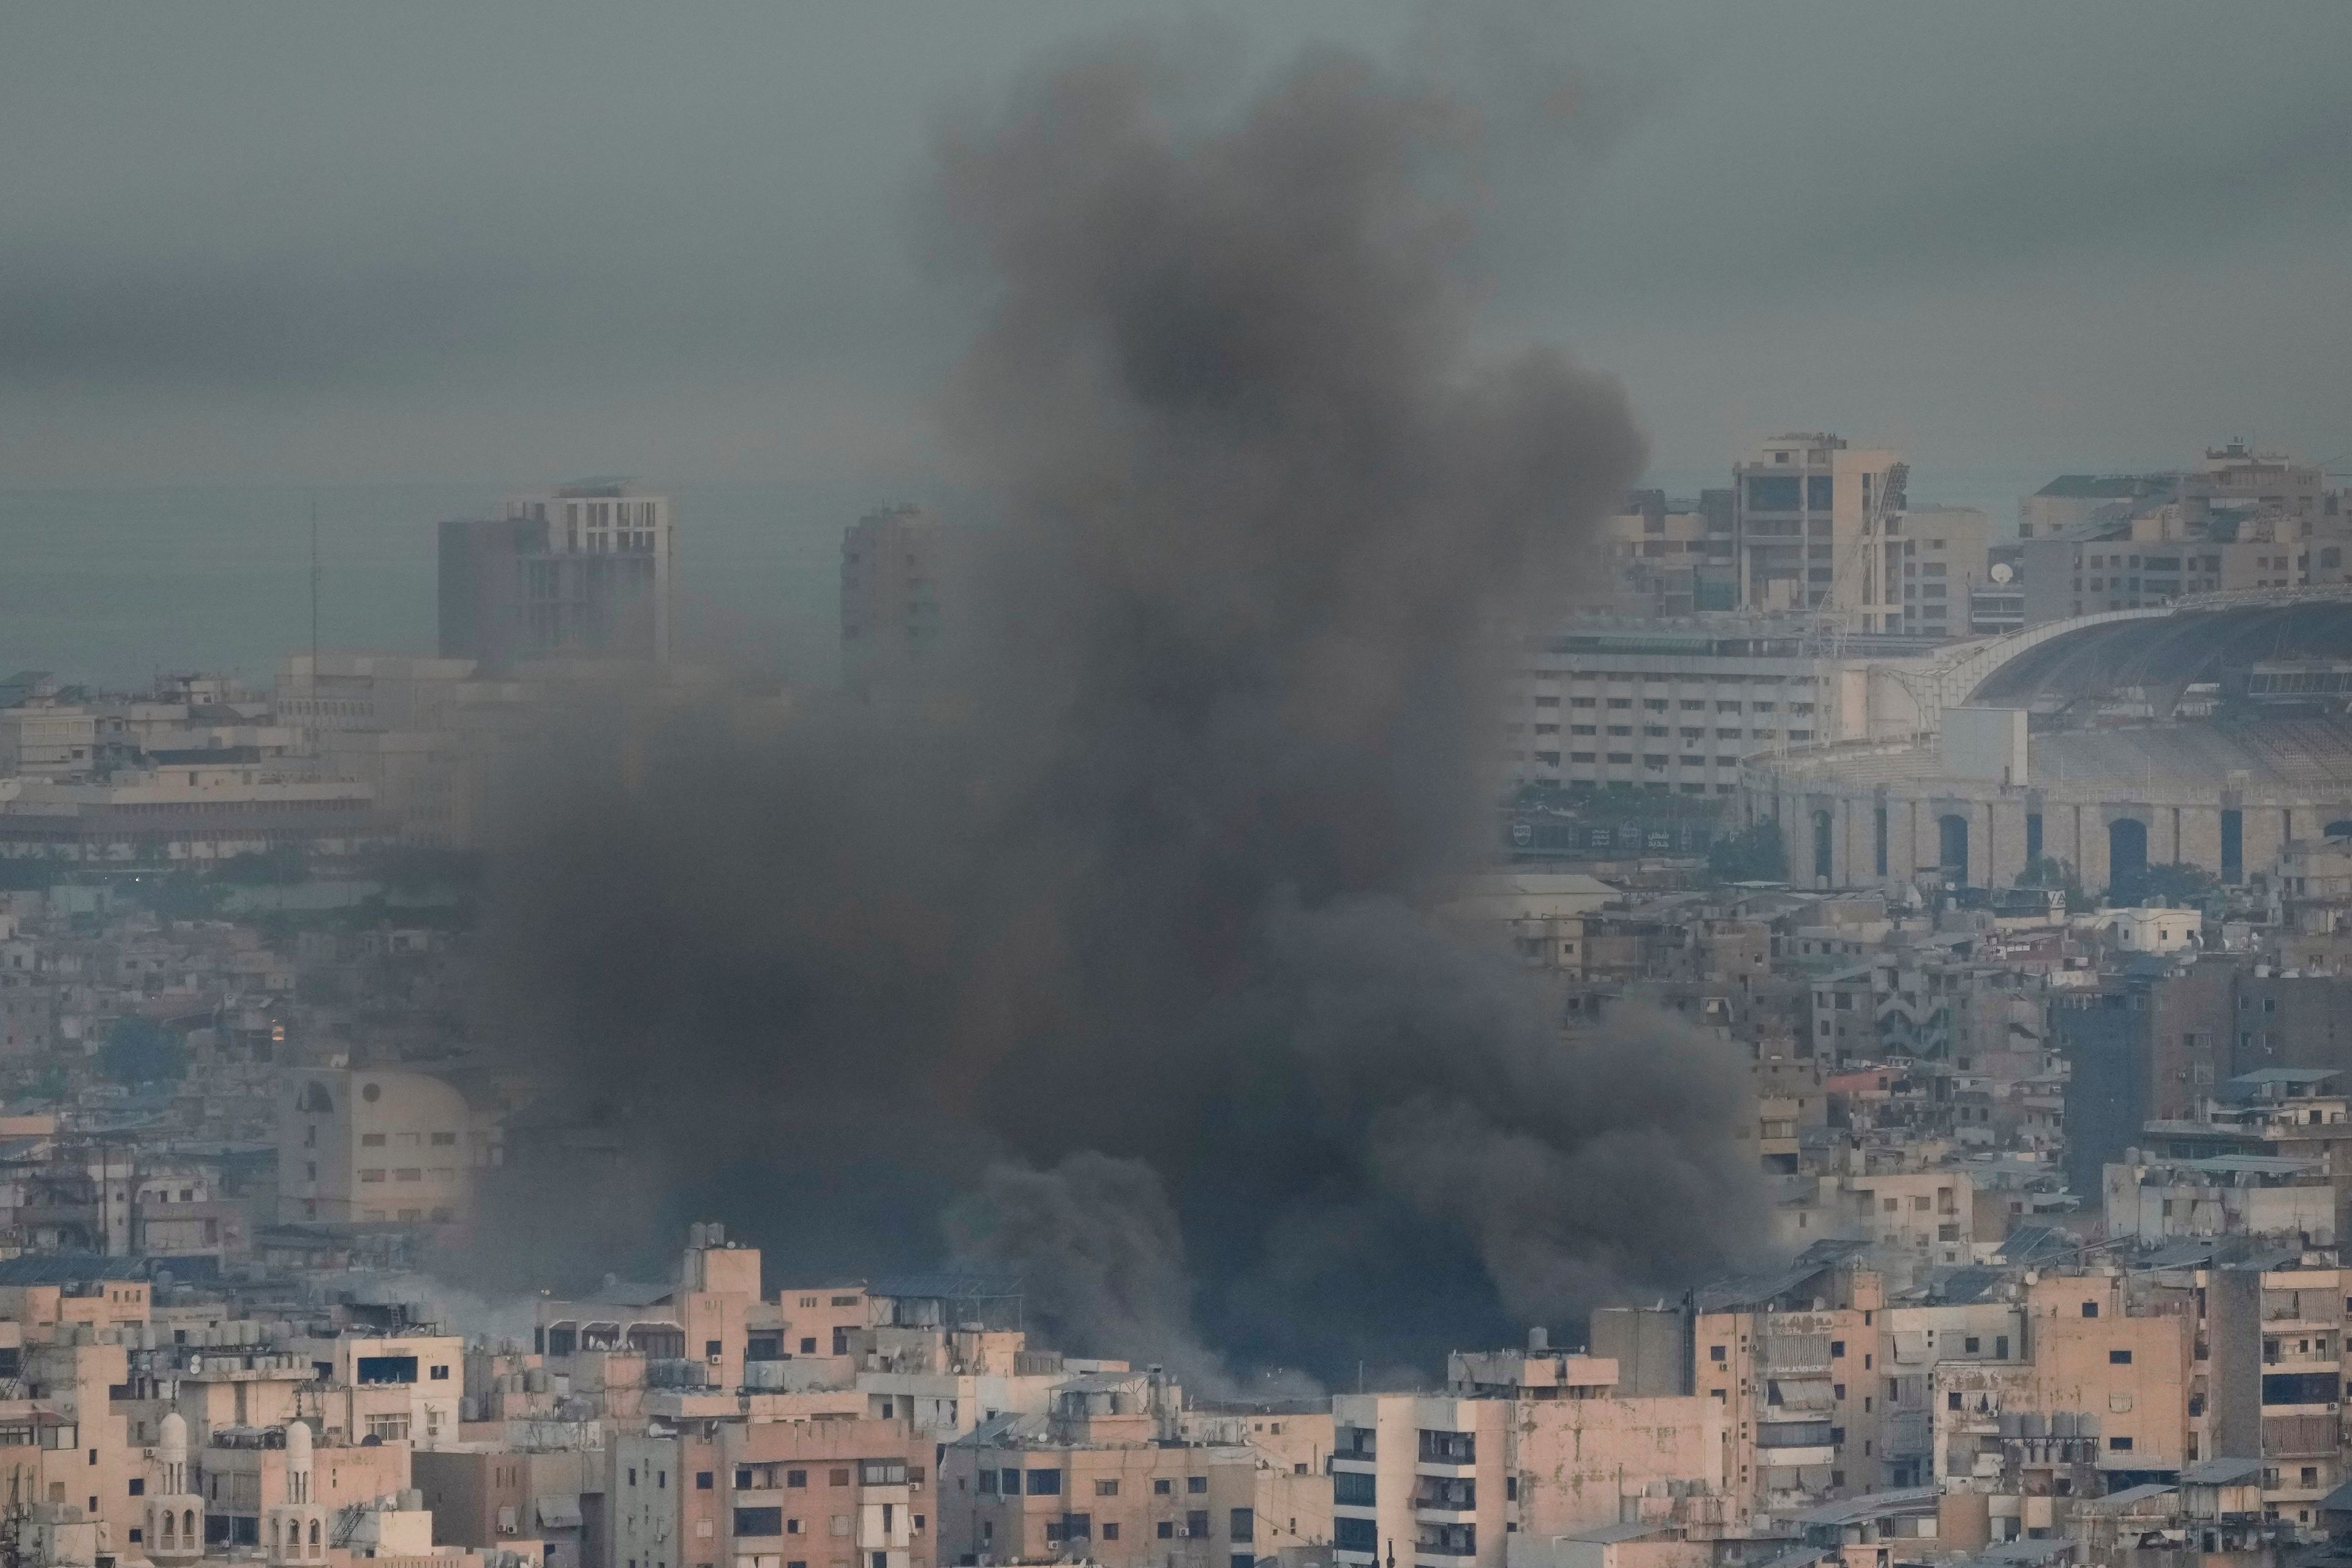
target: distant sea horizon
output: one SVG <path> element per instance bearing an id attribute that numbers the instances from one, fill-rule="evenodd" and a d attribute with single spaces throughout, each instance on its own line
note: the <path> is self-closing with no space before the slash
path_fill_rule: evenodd
<path id="1" fill-rule="evenodd" d="M 258 485 L 205 484 L 0 489 L 0 677 L 24 669 L 52 669 L 62 680 L 115 690 L 144 689 L 159 673 L 205 670 L 267 689 L 283 658 L 310 647 L 310 514 L 315 501 L 319 533 L 319 645 L 324 651 L 431 654 L 436 647 L 435 529 L 442 519 L 486 515 L 521 484 L 452 480 Z M 805 687 L 831 686 L 837 677 L 839 548 L 842 530 L 873 507 L 908 500 L 946 505 L 940 493 L 883 493 L 867 486 L 742 483 L 651 485 L 674 499 L 677 519 L 677 645 L 681 657 L 729 663 Z M 1998 537 L 2013 530 L 2017 499 L 2048 479 L 2049 471 L 1988 468 L 1937 470 L 1915 466 L 1909 492 L 1916 501 L 1983 506 Z M 1642 481 L 1680 497 L 1729 482 L 1727 468 L 1660 468 Z"/>
<path id="2" fill-rule="evenodd" d="M 461 480 L 312 485 L 170 485 L 0 489 L 0 674 L 47 668 L 67 682 L 142 690 L 162 671 L 230 673 L 250 686 L 268 687 L 283 658 L 310 648 L 310 515 L 316 502 L 319 542 L 319 645 L 322 651 L 429 654 L 436 650 L 436 525 L 444 519 L 487 515 L 523 485 Z M 859 487 L 736 484 L 648 486 L 672 498 L 677 510 L 677 641 L 681 657 L 719 659 L 804 685 L 831 685 L 837 674 L 838 573 L 841 531 L 874 506 L 936 497 L 877 493 Z"/>

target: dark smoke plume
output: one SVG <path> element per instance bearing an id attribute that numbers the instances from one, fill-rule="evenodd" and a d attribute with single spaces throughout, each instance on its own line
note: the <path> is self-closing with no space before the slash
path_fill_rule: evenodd
<path id="1" fill-rule="evenodd" d="M 1213 1381 L 1218 1357 L 1255 1368 L 1418 1362 L 1529 1322 L 1570 1321 L 1606 1291 L 1679 1285 L 1723 1265 L 1754 1230 L 1749 1171 L 1733 1143 L 1745 1076 L 1725 1051 L 1655 1016 L 1564 1043 L 1549 999 L 1497 952 L 1421 913 L 1486 841 L 1496 691 L 1514 611 L 1571 590 L 1596 516 L 1639 470 L 1643 449 L 1618 388 L 1544 349 L 1490 363 L 1473 354 L 1464 211 L 1431 193 L 1457 187 L 1471 118 L 1342 52 L 1307 55 L 1237 117 L 1195 113 L 1197 83 L 1154 48 L 1127 45 L 1062 61 L 938 138 L 936 252 L 992 292 L 990 316 L 943 399 L 948 434 L 1003 523 L 977 537 L 967 634 L 920 707 L 819 705 L 765 732 L 697 711 L 638 747 L 625 784 L 569 781 L 508 861 L 492 938 L 496 1023 L 633 1153 L 632 1178 L 669 1184 L 807 1273 L 917 1265 L 950 1258 L 1024 1274 L 1034 1323 L 1069 1350 L 1162 1361 Z"/>

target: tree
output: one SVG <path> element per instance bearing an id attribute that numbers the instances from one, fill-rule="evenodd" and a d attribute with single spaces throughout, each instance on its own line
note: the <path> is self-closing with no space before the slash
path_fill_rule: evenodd
<path id="1" fill-rule="evenodd" d="M 278 886 L 299 884 L 308 879 L 304 851 L 297 845 L 280 845 L 263 851 L 237 854 L 220 863 L 215 874 L 220 881 L 248 886 Z"/>
<path id="2" fill-rule="evenodd" d="M 183 1044 L 161 1026 L 143 1017 L 128 1016 L 116 1020 L 108 1029 L 106 1040 L 98 1053 L 98 1067 L 109 1077 L 126 1086 L 176 1081 L 186 1075 L 188 1056 Z"/>
<path id="3" fill-rule="evenodd" d="M 2064 892 L 2067 910 L 2071 913 L 2089 912 L 2095 904 L 2084 889 L 2077 873 L 2070 862 L 2062 858 L 2042 856 L 2030 862 L 2015 879 L 2017 888 L 2061 889 Z"/>
<path id="4" fill-rule="evenodd" d="M 1736 834 L 1717 837 L 1709 849 L 1708 863 L 1711 878 L 1721 882 L 1763 881 L 1786 881 L 1788 874 L 1786 850 L 1778 822 L 1766 818 Z"/>
<path id="5" fill-rule="evenodd" d="M 2107 901 L 2113 908 L 2160 904 L 2179 907 L 2202 907 L 2219 894 L 2221 885 L 2217 876 L 2189 862 L 2148 865 L 2136 873 L 2116 878 L 2109 889 Z"/>

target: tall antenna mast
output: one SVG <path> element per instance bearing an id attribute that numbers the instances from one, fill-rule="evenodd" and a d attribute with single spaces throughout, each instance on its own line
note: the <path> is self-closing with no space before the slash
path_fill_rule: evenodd
<path id="1" fill-rule="evenodd" d="M 314 688 L 319 679 L 319 604 L 320 584 L 319 521 L 317 495 L 312 491 L 310 503 L 310 676 Z"/>

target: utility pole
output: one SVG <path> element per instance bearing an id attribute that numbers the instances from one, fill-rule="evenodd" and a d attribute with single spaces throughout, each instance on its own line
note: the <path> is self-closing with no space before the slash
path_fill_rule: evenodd
<path id="1" fill-rule="evenodd" d="M 310 503 L 310 649 L 311 661 L 310 675 L 314 691 L 319 677 L 319 605 L 320 584 L 319 518 L 317 495 L 312 491 Z"/>

